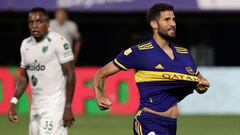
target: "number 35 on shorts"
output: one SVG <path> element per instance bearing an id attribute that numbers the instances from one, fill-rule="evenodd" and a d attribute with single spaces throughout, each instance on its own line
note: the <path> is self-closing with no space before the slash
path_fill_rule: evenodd
<path id="1" fill-rule="evenodd" d="M 53 121 L 51 120 L 48 121 L 47 119 L 45 122 L 45 124 L 43 128 L 45 131 L 45 132 L 50 133 L 52 131 L 53 127 Z"/>

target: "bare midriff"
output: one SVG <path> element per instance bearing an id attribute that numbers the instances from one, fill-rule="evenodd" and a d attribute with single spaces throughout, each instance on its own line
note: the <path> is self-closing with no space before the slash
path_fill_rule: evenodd
<path id="1" fill-rule="evenodd" d="M 166 111 L 164 112 L 158 112 L 148 108 L 145 107 L 141 110 L 143 111 L 151 113 L 157 115 L 166 117 L 170 118 L 174 118 L 174 119 L 178 117 L 179 113 L 178 115 L 178 109 L 177 104 L 173 106 Z"/>

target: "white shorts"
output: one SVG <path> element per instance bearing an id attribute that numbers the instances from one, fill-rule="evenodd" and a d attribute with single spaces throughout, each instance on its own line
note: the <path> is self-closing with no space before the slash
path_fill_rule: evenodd
<path id="1" fill-rule="evenodd" d="M 29 135 L 67 135 L 67 128 L 64 128 L 63 125 L 63 111 L 58 111 L 50 109 L 52 111 L 31 111 L 30 117 L 29 130 Z"/>

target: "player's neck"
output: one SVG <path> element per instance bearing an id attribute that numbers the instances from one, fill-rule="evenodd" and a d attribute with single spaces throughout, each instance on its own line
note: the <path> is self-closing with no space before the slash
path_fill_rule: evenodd
<path id="1" fill-rule="evenodd" d="M 45 34 L 44 36 L 38 37 L 34 37 L 35 41 L 38 43 L 44 40 L 45 38 L 48 34 L 49 33 Z"/>
<path id="2" fill-rule="evenodd" d="M 40 42 L 45 38 L 43 37 L 34 37 L 34 38 L 36 42 Z"/>
<path id="3" fill-rule="evenodd" d="M 153 37 L 156 43 L 162 48 L 169 47 L 169 41 L 163 38 L 159 35 L 158 34 L 154 34 Z"/>
<path id="4" fill-rule="evenodd" d="M 62 21 L 58 20 L 58 24 L 61 26 L 63 26 L 64 25 L 66 21 L 64 20 L 60 20 Z"/>

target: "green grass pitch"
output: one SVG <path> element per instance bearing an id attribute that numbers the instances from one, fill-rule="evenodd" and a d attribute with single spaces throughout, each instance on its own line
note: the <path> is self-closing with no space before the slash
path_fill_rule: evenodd
<path id="1" fill-rule="evenodd" d="M 240 135 L 240 116 L 181 116 L 178 120 L 178 130 L 177 135 Z M 69 135 L 132 135 L 132 124 L 133 116 L 122 116 L 100 115 L 87 115 L 81 116 L 76 117 L 76 120 L 73 126 L 69 130 Z M 0 115 L 0 135 L 28 135 L 28 116 L 24 115 L 20 116 L 20 121 L 15 124 L 8 122 L 6 115 Z"/>

